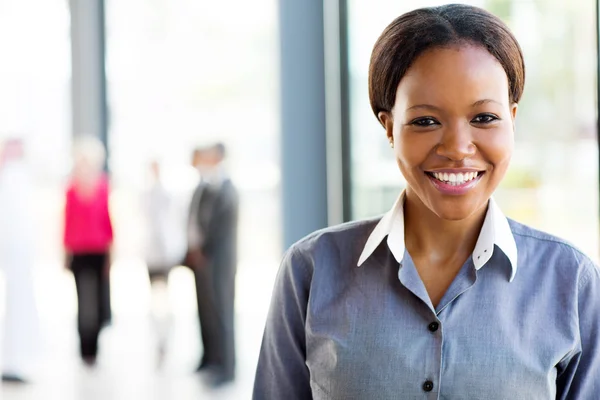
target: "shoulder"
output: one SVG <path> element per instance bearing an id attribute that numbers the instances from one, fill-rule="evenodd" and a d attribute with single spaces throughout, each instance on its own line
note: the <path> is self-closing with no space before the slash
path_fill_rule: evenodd
<path id="1" fill-rule="evenodd" d="M 223 199 L 223 200 L 231 202 L 232 201 L 237 200 L 238 194 L 237 190 L 231 179 L 227 178 L 216 188 L 215 193 Z"/>
<path id="2" fill-rule="evenodd" d="M 291 257 L 295 260 L 304 264 L 307 268 L 311 269 L 318 264 L 326 264 L 330 266 L 350 264 L 355 266 L 359 256 L 369 236 L 381 218 L 381 217 L 370 219 L 350 222 L 318 230 L 306 236 L 291 246 L 286 253 L 287 257 Z"/>
<path id="3" fill-rule="evenodd" d="M 222 190 L 223 190 L 227 193 L 233 196 L 237 196 L 238 191 L 237 190 L 235 185 L 231 179 L 227 178 L 223 183 L 222 186 Z"/>
<path id="4" fill-rule="evenodd" d="M 291 248 L 297 251 L 304 252 L 318 251 L 320 247 L 329 247 L 333 245 L 343 246 L 354 245 L 362 239 L 366 240 L 374 228 L 381 218 L 379 217 L 371 219 L 348 222 L 318 230 L 304 237 L 294 244 Z"/>
<path id="5" fill-rule="evenodd" d="M 346 223 L 315 231 L 301 239 L 288 248 L 284 255 L 279 269 L 278 280 L 282 281 L 293 282 L 294 287 L 299 290 L 307 290 L 317 282 L 326 286 L 330 283 L 344 281 L 350 276 L 349 272 L 356 268 L 357 261 L 367 240 L 380 218 Z"/>
<path id="6" fill-rule="evenodd" d="M 510 227 L 516 242 L 520 259 L 524 259 L 524 262 L 518 264 L 538 264 L 546 268 L 550 267 L 567 277 L 577 277 L 579 282 L 589 279 L 592 275 L 598 275 L 599 271 L 597 265 L 584 253 L 574 245 L 568 241 L 548 233 L 533 228 L 510 219 L 508 219 Z"/>

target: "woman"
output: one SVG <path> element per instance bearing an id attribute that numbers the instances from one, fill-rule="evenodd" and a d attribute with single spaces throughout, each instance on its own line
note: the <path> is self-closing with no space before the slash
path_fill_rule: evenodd
<path id="1" fill-rule="evenodd" d="M 380 219 L 356 222 L 314 233 L 292 247 L 285 256 L 277 281 L 263 342 L 254 389 L 254 399 L 505 399 L 597 399 L 600 388 L 600 275 L 590 259 L 564 241 L 505 218 L 491 197 L 508 168 L 514 144 L 514 123 L 524 84 L 524 63 L 519 45 L 505 24 L 484 10 L 462 4 L 416 10 L 400 16 L 386 28 L 373 49 L 369 74 L 369 90 L 372 109 L 382 125 L 408 186 L 391 210 Z"/>
<path id="2" fill-rule="evenodd" d="M 154 325 L 156 329 L 158 343 L 159 365 L 161 365 L 164 359 L 171 319 L 171 313 L 169 308 L 168 289 L 168 277 L 171 270 L 182 259 L 183 247 L 179 245 L 179 231 L 183 231 L 183 227 L 178 226 L 178 221 L 174 212 L 174 202 L 172 196 L 164 186 L 161 179 L 161 168 L 158 161 L 151 161 L 150 166 L 151 183 L 143 193 L 141 200 L 141 206 L 144 216 L 144 255 L 151 285 L 151 312 Z"/>
<path id="3" fill-rule="evenodd" d="M 144 229 L 145 237 L 144 241 L 145 245 L 144 254 L 148 270 L 150 281 L 162 280 L 166 281 L 169 273 L 173 266 L 177 265 L 177 260 L 182 256 L 173 255 L 172 245 L 171 245 L 173 233 L 171 217 L 172 200 L 170 194 L 162 183 L 161 179 L 160 164 L 154 160 L 150 165 L 151 182 L 149 186 L 143 193 L 141 201 L 141 208 L 143 211 L 145 224 Z"/>
<path id="4" fill-rule="evenodd" d="M 98 336 L 108 314 L 104 285 L 108 279 L 110 262 L 110 249 L 113 238 L 113 233 L 108 201 L 109 192 L 108 181 L 103 172 L 103 167 L 105 160 L 105 151 L 103 145 L 91 136 L 79 139 L 75 146 L 75 161 L 72 180 L 66 194 L 64 244 L 70 270 L 74 273 L 78 302 L 78 329 L 80 337 L 80 355 L 87 365 L 95 365 L 98 348 Z"/>

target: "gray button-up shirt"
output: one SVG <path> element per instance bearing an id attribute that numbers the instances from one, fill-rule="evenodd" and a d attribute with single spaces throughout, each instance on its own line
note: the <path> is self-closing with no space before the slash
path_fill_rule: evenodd
<path id="1" fill-rule="evenodd" d="M 495 400 L 572 399 L 583 400 L 600 399 L 600 274 L 594 264 L 583 254 L 562 240 L 506 219 L 491 200 L 474 254 L 464 265 L 439 304 L 434 308 L 410 256 L 403 247 L 402 197 L 390 212 L 379 220 L 360 221 L 316 232 L 295 245 L 286 253 L 277 278 L 256 375 L 253 398 L 257 400 L 332 399 L 348 400 L 419 399 L 478 399 Z"/>

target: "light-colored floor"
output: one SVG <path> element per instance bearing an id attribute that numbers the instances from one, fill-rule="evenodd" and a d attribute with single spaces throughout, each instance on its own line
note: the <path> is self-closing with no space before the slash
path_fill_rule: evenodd
<path id="1" fill-rule="evenodd" d="M 155 327 L 150 314 L 151 296 L 144 269 L 138 265 L 124 261 L 114 267 L 112 276 L 113 288 L 113 324 L 103 331 L 100 343 L 101 348 L 97 367 L 91 369 L 81 364 L 77 352 L 77 338 L 74 314 L 72 278 L 66 273 L 38 271 L 36 282 L 39 294 L 44 300 L 40 304 L 43 351 L 38 370 L 32 383 L 25 385 L 4 384 L 0 391 L 1 399 L 17 400 L 59 399 L 63 400 L 162 399 L 247 399 L 251 397 L 252 382 L 273 281 L 277 267 L 277 261 L 268 261 L 259 265 L 242 265 L 238 274 L 236 310 L 236 335 L 238 356 L 237 377 L 235 383 L 217 390 L 210 390 L 203 384 L 202 376 L 194 373 L 201 353 L 196 314 L 193 282 L 191 272 L 183 268 L 176 269 L 171 274 L 168 290 L 172 315 L 166 356 L 159 366 Z"/>

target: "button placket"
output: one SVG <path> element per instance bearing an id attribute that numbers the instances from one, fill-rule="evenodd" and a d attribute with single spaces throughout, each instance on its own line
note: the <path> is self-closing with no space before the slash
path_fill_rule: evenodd
<path id="1" fill-rule="evenodd" d="M 427 329 L 431 335 L 431 340 L 433 340 L 436 348 L 441 347 L 441 322 L 436 319 L 432 321 L 427 325 Z M 424 392 L 428 393 L 433 391 L 435 386 L 431 379 L 427 379 L 422 383 L 421 387 Z M 438 376 L 440 373 L 440 369 L 436 369 L 435 371 L 430 371 L 434 374 L 428 376 Z M 441 368 L 441 354 L 437 354 L 436 357 L 437 360 L 436 365 L 438 362 L 440 363 L 439 368 Z M 441 348 L 437 350 L 441 352 Z"/>

